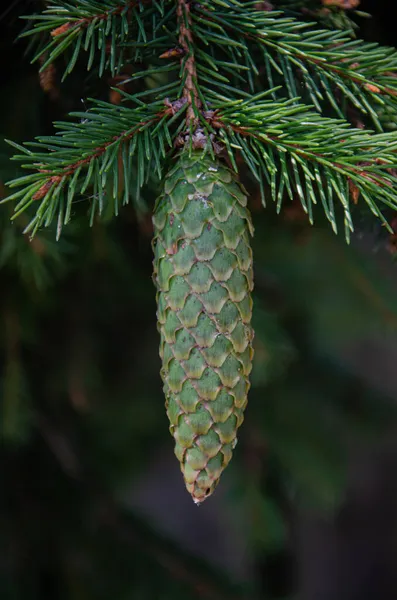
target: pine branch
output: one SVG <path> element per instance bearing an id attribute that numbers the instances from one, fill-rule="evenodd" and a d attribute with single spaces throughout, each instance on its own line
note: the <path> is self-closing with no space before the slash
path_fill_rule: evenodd
<path id="1" fill-rule="evenodd" d="M 252 44 L 260 49 L 270 87 L 276 75 L 283 79 L 290 97 L 296 97 L 299 82 L 305 87 L 312 102 L 320 113 L 323 109 L 320 102 L 329 101 L 340 117 L 344 117 L 338 96 L 333 88 L 337 88 L 342 96 L 362 112 L 370 117 L 378 129 L 382 128 L 374 108 L 384 104 L 397 110 L 397 52 L 393 49 L 353 39 L 344 31 L 318 30 L 316 25 L 302 22 L 292 18 L 285 18 L 281 12 L 258 11 L 236 0 L 225 2 L 221 0 L 203 0 L 194 19 L 195 35 L 228 53 L 234 62 L 238 56 L 248 58 L 258 75 L 260 70 L 255 64 L 255 54 L 252 50 Z M 298 83 L 296 76 L 297 70 L 300 75 Z"/>
<path id="2" fill-rule="evenodd" d="M 111 34 L 111 43 L 122 40 L 136 52 L 158 52 L 149 67 L 133 74 L 132 80 L 158 75 L 165 76 L 166 84 L 130 96 L 118 90 L 135 108 L 119 107 L 99 102 L 87 113 L 74 113 L 82 123 L 57 123 L 58 135 L 41 138 L 25 147 L 15 146 L 23 153 L 15 159 L 25 161 L 24 167 L 36 171 L 11 182 L 11 187 L 23 187 L 6 199 L 18 201 L 15 217 L 36 201 L 40 203 L 35 217 L 26 229 L 34 234 L 41 225 L 49 225 L 58 214 L 58 233 L 70 217 L 73 198 L 92 190 L 91 223 L 97 211 L 102 212 L 106 193 L 114 198 L 116 214 L 120 197 L 119 183 L 122 179 L 123 203 L 128 202 L 131 192 L 131 179 L 137 180 L 137 191 L 154 171 L 161 178 L 161 165 L 169 148 L 184 144 L 213 152 L 220 149 L 219 140 L 226 146 L 231 162 L 236 166 L 235 152 L 240 152 L 259 183 L 264 198 L 263 180 L 267 179 L 280 211 L 285 189 L 291 198 L 295 192 L 313 223 L 313 206 L 320 197 L 327 217 L 336 231 L 335 198 L 343 207 L 347 237 L 353 229 L 350 207 L 361 196 L 375 215 L 387 226 L 379 206 L 380 202 L 395 210 L 397 137 L 395 133 L 381 134 L 351 128 L 346 120 L 325 118 L 320 115 L 325 98 L 342 114 L 334 87 L 364 112 L 370 113 L 380 129 L 380 123 L 370 103 L 370 98 L 383 103 L 385 114 L 397 110 L 397 85 L 393 74 L 397 71 L 397 52 L 348 38 L 347 33 L 314 29 L 312 25 L 256 8 L 257 3 L 234 0 L 204 0 L 198 5 L 184 0 L 169 2 L 106 0 L 105 4 L 87 0 L 74 7 L 61 0 L 64 14 L 55 5 L 40 19 L 46 23 L 39 26 L 49 30 L 60 19 L 54 39 L 76 35 L 77 43 L 66 71 L 71 70 L 80 47 L 97 39 L 90 51 L 94 56 L 97 43 L 103 52 L 106 35 Z M 267 71 L 268 84 L 272 84 L 274 71 L 281 77 L 282 84 L 256 96 L 249 95 L 247 84 L 254 90 L 261 73 L 255 62 L 259 49 Z M 301 75 L 315 107 L 302 104 L 297 91 L 296 72 Z M 289 99 L 277 99 L 281 89 L 286 89 Z M 173 62 L 163 65 L 158 62 L 168 58 Z M 80 33 L 87 32 L 84 44 Z M 164 35 L 157 37 L 160 27 Z M 158 51 L 169 48 L 159 56 Z"/>
<path id="3" fill-rule="evenodd" d="M 361 195 L 371 210 L 391 231 L 379 208 L 379 202 L 397 210 L 397 177 L 394 170 L 397 166 L 397 136 L 395 132 L 376 134 L 360 129 L 352 129 L 346 121 L 322 117 L 304 105 L 296 104 L 294 98 L 280 102 L 263 99 L 263 95 L 248 100 L 215 105 L 216 109 L 211 116 L 212 126 L 218 129 L 228 149 L 230 158 L 234 161 L 233 152 L 238 149 L 260 183 L 264 198 L 263 177 L 268 181 L 279 211 L 283 202 L 284 189 L 293 199 L 293 189 L 297 193 L 304 209 L 313 224 L 313 206 L 320 197 L 327 217 L 336 232 L 337 228 L 334 206 L 334 198 L 341 203 L 344 212 L 346 235 L 348 239 L 353 227 L 350 207 L 352 190 Z"/>
<path id="4" fill-rule="evenodd" d="M 244 100 L 218 99 L 215 91 L 206 89 L 207 96 L 214 108 L 203 112 L 201 118 L 207 120 L 208 130 L 217 132 L 237 170 L 235 155 L 239 151 L 258 181 L 264 198 L 263 180 L 268 181 L 279 211 L 286 191 L 291 199 L 296 192 L 313 224 L 313 207 L 319 197 L 335 232 L 337 228 L 337 217 L 334 206 L 335 200 L 343 206 L 347 239 L 353 228 L 350 205 L 360 194 L 371 210 L 390 229 L 379 207 L 380 202 L 396 210 L 397 136 L 395 132 L 378 134 L 365 130 L 351 128 L 346 121 L 325 118 L 293 99 L 276 102 L 267 98 L 274 90 Z M 166 155 L 166 147 L 172 148 L 185 128 L 186 113 L 190 106 L 185 97 L 175 102 L 158 100 L 150 105 L 143 104 L 134 109 L 99 103 L 93 111 L 73 114 L 84 119 L 79 123 L 58 123 L 57 128 L 64 127 L 59 136 L 50 136 L 28 145 L 35 148 L 35 152 L 16 146 L 25 153 L 15 159 L 29 161 L 22 166 L 39 171 L 11 182 L 11 187 L 23 186 L 6 200 L 18 200 L 15 217 L 36 201 L 41 201 L 36 216 L 26 230 L 34 234 L 41 225 L 49 225 L 58 212 L 58 231 L 69 221 L 74 198 L 92 187 L 91 222 L 96 211 L 102 212 L 108 179 L 113 186 L 110 194 L 114 201 L 117 215 L 119 196 L 119 160 L 122 156 L 124 204 L 131 194 L 130 181 L 135 178 L 139 189 L 155 169 L 161 178 L 161 164 Z M 139 172 L 132 174 L 135 163 L 131 160 L 136 154 Z M 200 137 L 198 147 L 207 148 Z"/>
<path id="5" fill-rule="evenodd" d="M 285 11 L 286 13 L 299 18 L 309 18 L 321 24 L 326 27 L 334 29 L 342 29 L 350 32 L 353 36 L 358 27 L 357 23 L 349 16 L 357 15 L 363 17 L 371 16 L 359 9 L 360 0 L 279 0 L 275 0 L 274 4 L 276 8 Z"/>
<path id="6" fill-rule="evenodd" d="M 66 67 L 64 77 L 71 73 L 82 50 L 89 52 L 87 69 L 92 67 L 97 51 L 100 56 L 99 72 L 101 76 L 107 67 L 114 76 L 123 62 L 124 46 L 132 37 L 139 44 L 146 45 L 159 28 L 170 18 L 175 10 L 173 6 L 166 16 L 164 13 L 165 5 L 170 4 L 170 0 L 107 0 L 99 2 L 95 0 L 86 0 L 72 5 L 64 0 L 49 0 L 50 7 L 41 14 L 27 17 L 35 22 L 34 27 L 23 33 L 20 37 L 30 36 L 42 32 L 50 31 L 53 40 L 38 51 L 32 62 L 39 60 L 43 54 L 48 55 L 40 68 L 43 70 L 69 48 L 73 46 L 73 51 Z"/>
<path id="7" fill-rule="evenodd" d="M 173 104 L 166 105 L 159 100 L 150 104 L 139 103 L 137 108 L 128 108 L 121 106 L 116 109 L 114 105 L 97 101 L 93 109 L 85 113 L 71 113 L 81 119 L 80 123 L 58 122 L 54 126 L 60 130 L 57 135 L 41 137 L 23 147 L 11 142 L 22 154 L 14 156 L 14 160 L 24 161 L 23 168 L 36 169 L 33 173 L 9 182 L 10 187 L 23 187 L 2 201 L 19 200 L 15 210 L 14 219 L 36 201 L 40 201 L 36 215 L 24 231 L 34 233 L 42 226 L 49 226 L 54 218 L 58 216 L 58 238 L 64 224 L 69 223 L 74 197 L 85 194 L 88 188 L 93 190 L 90 212 L 91 224 L 96 213 L 103 211 L 107 187 L 111 184 L 110 194 L 114 203 L 114 213 L 118 214 L 118 203 L 122 192 L 122 203 L 127 204 L 132 193 L 131 181 L 135 180 L 137 192 L 154 172 L 161 178 L 161 163 L 166 155 L 166 150 L 172 143 L 168 129 L 174 118 L 185 110 L 184 102 L 175 109 Z"/>

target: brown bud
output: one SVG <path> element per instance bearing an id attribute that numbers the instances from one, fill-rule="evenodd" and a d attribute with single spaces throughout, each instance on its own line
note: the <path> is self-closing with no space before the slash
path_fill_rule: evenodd
<path id="1" fill-rule="evenodd" d="M 173 48 L 168 50 L 162 54 L 161 54 L 159 58 L 164 59 L 166 59 L 180 57 L 185 54 L 185 51 L 180 47 L 175 47 Z"/>
<path id="2" fill-rule="evenodd" d="M 360 0 L 322 0 L 323 5 L 327 7 L 332 6 L 340 8 L 347 10 L 350 10 L 355 8 L 359 6 L 360 2 Z"/>
<path id="3" fill-rule="evenodd" d="M 354 204 L 357 205 L 359 196 L 360 195 L 360 191 L 359 189 L 353 181 L 349 179 L 348 183 L 349 185 L 349 190 Z"/>
<path id="4" fill-rule="evenodd" d="M 72 23 L 68 22 L 58 27 L 52 31 L 51 32 L 51 36 L 55 38 L 67 32 L 73 25 Z"/>
<path id="5" fill-rule="evenodd" d="M 33 200 L 39 200 L 43 198 L 53 185 L 52 177 L 45 182 L 43 184 L 35 193 L 33 196 Z"/>
<path id="6" fill-rule="evenodd" d="M 378 93 L 382 93 L 381 92 L 380 88 L 372 84 L 366 83 L 364 86 L 367 90 L 373 93 L 380 94 Z"/>

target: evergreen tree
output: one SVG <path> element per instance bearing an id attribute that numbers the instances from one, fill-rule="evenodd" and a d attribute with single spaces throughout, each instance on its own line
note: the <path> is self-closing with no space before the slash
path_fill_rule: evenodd
<path id="1" fill-rule="evenodd" d="M 13 292 L 5 301 L 7 327 L 4 334 L 3 438 L 28 449 L 32 427 L 38 430 L 72 481 L 82 479 L 94 489 L 99 475 L 111 488 L 111 468 L 122 471 L 126 448 L 141 453 L 152 447 L 153 437 L 139 438 L 141 418 L 157 432 L 157 415 L 140 413 L 136 404 L 120 403 L 125 437 L 113 458 L 106 453 L 107 440 L 117 435 L 106 428 L 110 408 L 105 401 L 113 382 L 109 373 L 102 382 L 98 371 L 108 356 L 98 350 L 96 366 L 85 360 L 85 344 L 91 346 L 99 311 L 88 287 L 98 285 L 90 270 L 100 271 L 103 256 L 121 297 L 128 279 L 134 283 L 124 300 L 121 318 L 112 306 L 105 327 L 108 332 L 129 322 L 134 329 L 151 294 L 139 265 L 129 264 L 117 240 L 130 240 L 130 220 L 143 235 L 149 229 L 147 217 L 153 211 L 154 278 L 157 289 L 157 315 L 167 413 L 186 485 L 197 504 L 213 492 L 237 442 L 237 430 L 242 423 L 251 379 L 253 401 L 277 390 L 278 407 L 256 402 L 251 410 L 273 451 L 278 485 L 284 491 L 293 480 L 295 487 L 332 504 L 339 488 L 340 459 L 332 441 L 339 416 L 349 414 L 345 389 L 361 385 L 346 375 L 340 388 L 322 361 L 334 363 L 341 338 L 356 330 L 350 318 L 335 333 L 330 326 L 325 356 L 317 356 L 330 294 L 338 284 L 353 306 L 360 300 L 360 323 L 367 317 L 386 328 L 395 324 L 396 301 L 387 283 L 354 252 L 324 231 L 324 219 L 349 241 L 355 222 L 362 229 L 378 221 L 377 236 L 393 235 L 392 222 L 396 201 L 397 51 L 358 39 L 353 17 L 357 2 L 203 0 L 195 3 L 184 0 L 84 0 L 74 3 L 50 0 L 36 15 L 29 15 L 22 38 L 29 38 L 33 63 L 39 63 L 41 88 L 57 102 L 71 79 L 84 85 L 84 107 L 53 123 L 57 133 L 39 134 L 33 142 L 20 143 L 20 133 L 7 137 L 19 165 L 28 170 L 8 182 L 4 202 L 13 204 L 13 221 L 32 241 L 6 223 L 10 212 L 3 206 L 2 262 L 11 268 Z M 53 413 L 50 425 L 29 397 L 29 389 L 43 365 L 29 346 L 30 327 L 41 326 L 57 312 L 77 329 L 72 348 L 51 358 L 61 380 L 67 379 L 71 403 L 80 416 L 87 410 L 86 381 L 92 379 L 91 391 L 99 394 L 99 408 L 76 435 L 81 448 L 88 434 L 88 466 L 81 467 L 59 420 L 69 412 Z M 261 505 L 257 537 L 272 519 L 276 546 L 286 533 L 274 500 L 263 502 L 254 474 L 247 487 L 251 507 Z M 62 269 L 69 265 L 78 296 L 89 304 L 69 315 L 68 297 L 59 305 L 42 300 L 57 277 L 62 291 Z M 141 345 L 138 351 L 150 363 L 149 374 L 139 376 L 143 360 L 134 354 L 137 396 L 144 398 L 154 359 Z M 318 283 L 305 265 L 316 257 L 324 274 L 322 303 L 306 305 Z M 382 306 L 350 280 L 352 270 L 381 292 Z M 66 388 L 55 380 L 33 384 L 45 399 Z M 353 428 L 371 428 L 365 416 L 368 398 L 365 393 Z M 379 415 L 371 413 L 372 429 L 395 413 L 379 401 Z M 32 288 L 31 313 L 20 320 L 18 304 Z M 324 398 L 313 429 L 309 419 L 319 392 Z M 251 243 L 254 225 L 255 296 L 252 308 L 253 264 Z M 24 356 L 28 352 L 32 372 L 24 374 Z M 114 300 L 105 288 L 98 293 L 104 302 Z M 130 301 L 138 319 L 129 316 L 125 301 Z M 298 328 L 289 324 L 297 314 L 303 317 Z M 331 422 L 325 414 L 332 403 L 335 414 Z M 256 356 L 251 377 L 254 329 Z M 93 230 L 81 226 L 85 213 Z M 111 216 L 120 214 L 121 224 L 110 223 Z M 55 343 L 49 325 L 47 344 Z M 156 541 L 155 558 L 163 552 Z M 279 294 L 288 304 L 278 306 Z M 316 224 L 311 233 L 305 223 Z M 141 327 L 151 320 L 147 313 Z"/>

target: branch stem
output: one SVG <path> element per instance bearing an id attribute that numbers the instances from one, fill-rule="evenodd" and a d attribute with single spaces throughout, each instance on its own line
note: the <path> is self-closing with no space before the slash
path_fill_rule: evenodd
<path id="1" fill-rule="evenodd" d="M 41 200 L 54 185 L 59 185 L 65 177 L 71 177 L 79 167 L 88 165 L 93 160 L 97 159 L 104 154 L 109 146 L 116 142 L 120 143 L 124 143 L 130 140 L 135 135 L 141 131 L 143 127 L 156 122 L 165 114 L 169 114 L 168 108 L 154 118 L 136 124 L 131 130 L 125 131 L 102 145 L 96 148 L 94 152 L 88 156 L 73 163 L 64 168 L 61 173 L 52 175 L 45 179 L 42 185 L 33 196 L 33 200 Z"/>
<path id="2" fill-rule="evenodd" d="M 197 89 L 197 74 L 196 65 L 193 47 L 193 36 L 191 26 L 192 23 L 190 10 L 190 3 L 186 0 L 177 0 L 177 15 L 179 27 L 179 43 L 184 52 L 184 56 L 181 61 L 184 66 L 184 71 L 185 83 L 183 92 L 183 96 L 186 100 L 188 104 L 187 114 L 186 118 L 188 123 L 196 121 L 195 111 L 194 113 L 193 104 L 198 110 L 202 106 Z"/>
<path id="3" fill-rule="evenodd" d="M 380 187 L 387 187 L 391 188 L 392 184 L 386 179 L 371 173 L 366 172 L 359 164 L 356 166 L 344 164 L 331 160 L 320 153 L 300 147 L 298 143 L 288 142 L 277 136 L 273 135 L 261 135 L 249 128 L 236 125 L 232 123 L 224 123 L 220 115 L 211 121 L 212 125 L 219 130 L 228 126 L 235 132 L 245 137 L 252 137 L 263 143 L 267 143 L 273 145 L 283 143 L 285 148 L 298 154 L 304 158 L 320 162 L 329 167 L 339 172 L 343 175 L 353 177 L 356 175 L 363 176 L 369 181 Z"/>
<path id="4" fill-rule="evenodd" d="M 55 38 L 67 32 L 72 28 L 81 28 L 79 29 L 87 28 L 94 20 L 99 21 L 103 21 L 109 19 L 109 17 L 119 15 L 127 9 L 128 11 L 138 7 L 140 3 L 148 3 L 150 0 L 132 0 L 127 3 L 120 3 L 120 5 L 110 9 L 88 17 L 85 17 L 76 21 L 69 21 L 51 31 L 51 36 Z"/>

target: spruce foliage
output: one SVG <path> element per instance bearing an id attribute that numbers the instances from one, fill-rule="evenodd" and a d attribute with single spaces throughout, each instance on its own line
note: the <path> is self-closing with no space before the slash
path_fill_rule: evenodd
<path id="1" fill-rule="evenodd" d="M 223 147 L 235 171 L 240 158 L 247 164 L 261 188 L 263 203 L 267 186 L 279 211 L 285 198 L 297 194 L 308 217 L 313 222 L 313 206 L 320 203 L 335 232 L 338 226 L 338 214 L 342 212 L 346 238 L 353 230 L 352 207 L 358 198 L 392 231 L 382 211 L 386 208 L 396 209 L 396 132 L 386 130 L 397 111 L 397 51 L 355 38 L 353 29 L 326 28 L 318 23 L 300 20 L 296 3 L 281 3 L 282 11 L 265 2 L 230 0 L 204 0 L 199 3 L 183 0 L 84 0 L 78 3 L 50 0 L 42 14 L 28 16 L 28 29 L 21 35 L 30 37 L 37 50 L 32 61 L 40 61 L 42 71 L 62 56 L 65 79 L 80 60 L 100 78 L 108 71 L 115 76 L 129 69 L 134 92 L 128 93 L 117 87 L 124 100 L 117 105 L 93 99 L 87 112 L 71 113 L 71 120 L 55 123 L 56 133 L 16 147 L 16 158 L 30 173 L 9 183 L 16 190 L 6 200 L 15 202 L 15 216 L 33 204 L 36 212 L 26 229 L 31 234 L 57 220 L 58 236 L 71 217 L 74 200 L 88 194 L 90 223 L 108 204 L 117 215 L 120 206 L 132 200 L 140 206 L 140 189 L 154 178 L 161 179 L 170 157 L 181 143 L 213 153 L 215 143 Z"/>

